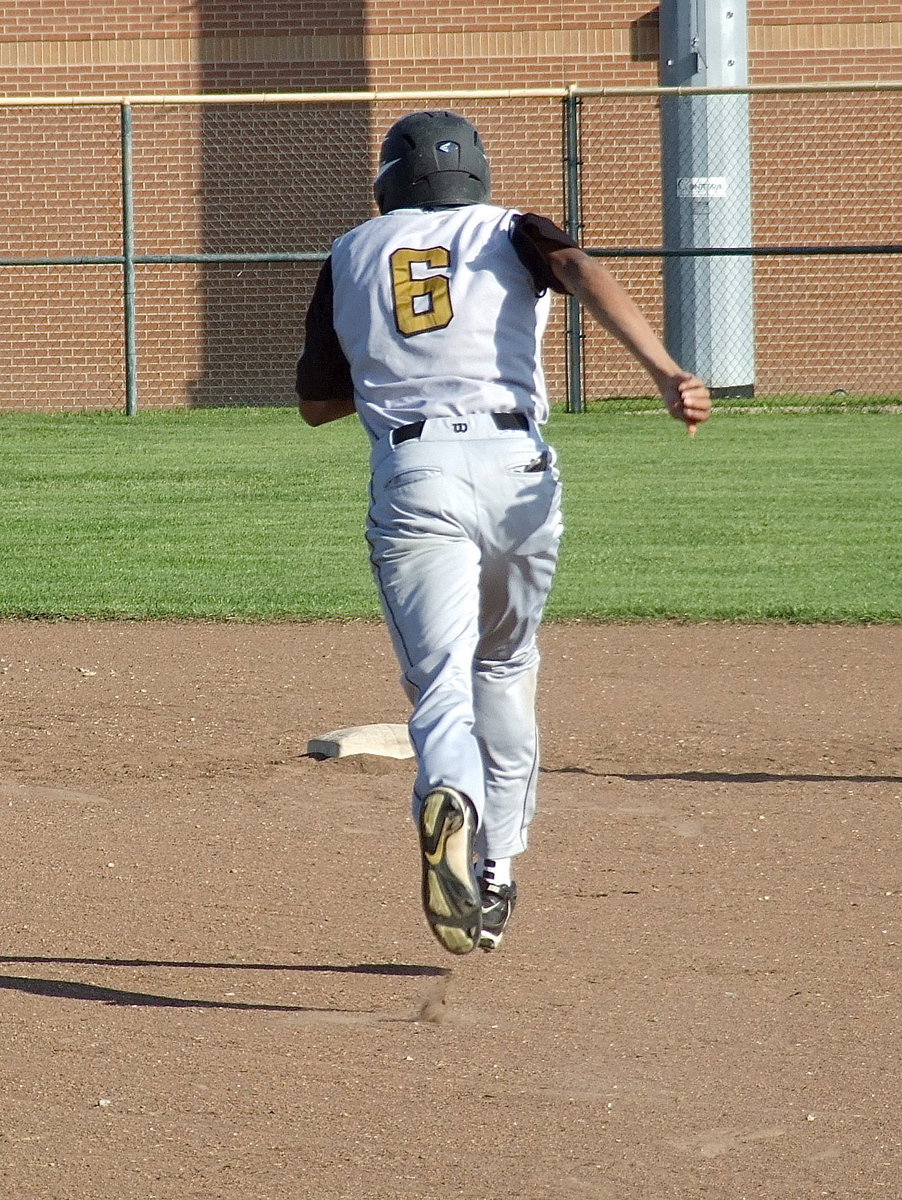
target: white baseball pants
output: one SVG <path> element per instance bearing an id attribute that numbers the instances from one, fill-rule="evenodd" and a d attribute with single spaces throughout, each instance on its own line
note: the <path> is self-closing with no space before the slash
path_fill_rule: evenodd
<path id="1" fill-rule="evenodd" d="M 561 532 L 560 489 L 553 453 L 531 422 L 528 431 L 497 429 L 489 413 L 427 420 L 419 437 L 394 445 L 388 436 L 375 444 L 367 538 L 382 604 L 413 710 L 408 724 L 418 763 L 413 805 L 415 818 L 426 794 L 436 785 L 454 786 L 472 800 L 479 818 L 478 853 L 491 858 L 511 857 L 524 850 L 535 809 L 539 752 L 534 700 L 539 659 L 537 634 L 554 575 Z"/>

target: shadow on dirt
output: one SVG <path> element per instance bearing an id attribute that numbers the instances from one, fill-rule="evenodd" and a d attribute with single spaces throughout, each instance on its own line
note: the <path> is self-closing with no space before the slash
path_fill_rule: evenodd
<path id="1" fill-rule="evenodd" d="M 799 782 L 854 783 L 871 784 L 888 783 L 893 784 L 902 783 L 902 776 L 857 774 L 853 775 L 809 773 L 732 772 L 714 771 L 656 772 L 621 772 L 598 770 L 575 766 L 556 768 L 540 767 L 540 773 L 555 774 L 576 774 L 604 778 L 620 779 L 633 782 L 678 781 L 726 783 L 790 783 Z"/>
<path id="2" fill-rule="evenodd" d="M 220 1000 L 197 999 L 150 994 L 67 980 L 0 975 L 0 989 L 59 999 L 89 1001 L 124 1007 L 158 1007 L 294 1013 L 353 1013 L 372 1016 L 372 1009 L 344 1009 Z M 448 968 L 401 964 L 307 965 L 220 963 L 73 958 L 18 957 L 0 958 L 0 962 L 9 964 L 90 966 L 140 968 L 183 968 L 190 969 L 328 973 L 392 976 L 444 978 L 451 972 Z"/>

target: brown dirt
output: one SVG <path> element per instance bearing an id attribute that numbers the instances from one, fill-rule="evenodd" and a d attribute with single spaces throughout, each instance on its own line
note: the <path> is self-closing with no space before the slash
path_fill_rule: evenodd
<path id="1" fill-rule="evenodd" d="M 385 633 L 378 624 L 245 626 L 240 624 L 0 623 L 3 841 L 0 1120 L 0 1194 L 15 1200 L 696 1200 L 897 1198 L 900 1193 L 899 948 L 902 627 L 548 626 L 543 637 L 544 771 L 532 849 L 520 862 L 521 904 L 501 952 L 453 960 L 431 938 L 419 912 L 416 844 L 408 812 L 413 763 L 362 757 L 320 762 L 305 756 L 308 737 L 349 724 L 403 721 L 407 713 Z"/>

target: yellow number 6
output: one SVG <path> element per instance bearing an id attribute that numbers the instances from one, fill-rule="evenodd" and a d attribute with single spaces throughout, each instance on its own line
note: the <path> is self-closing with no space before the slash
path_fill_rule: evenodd
<path id="1" fill-rule="evenodd" d="M 442 246 L 423 250 L 399 248 L 390 255 L 395 318 L 398 330 L 406 337 L 448 326 L 453 317 L 448 276 L 444 274 L 415 275 L 414 266 L 434 271 L 450 266 L 450 252 Z"/>

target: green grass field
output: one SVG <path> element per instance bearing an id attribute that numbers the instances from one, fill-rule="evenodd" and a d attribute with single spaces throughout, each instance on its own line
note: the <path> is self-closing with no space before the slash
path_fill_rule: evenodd
<path id="1" fill-rule="evenodd" d="M 255 619 L 378 616 L 363 537 L 367 492 L 367 442 L 359 425 L 351 420 L 310 431 L 290 409 L 67 415 L 0 414 L 0 616 Z M 662 415 L 615 416 L 592 411 L 578 415 L 554 412 L 548 436 L 558 449 L 565 482 L 566 538 L 549 618 L 846 621 L 902 620 L 902 419 L 894 414 L 718 415 L 690 441 L 681 426 Z"/>

